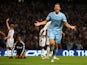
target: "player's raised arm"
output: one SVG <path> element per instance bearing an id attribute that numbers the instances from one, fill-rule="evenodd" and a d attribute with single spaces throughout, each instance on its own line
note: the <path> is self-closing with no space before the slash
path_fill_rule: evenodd
<path id="1" fill-rule="evenodd" d="M 9 22 L 8 24 L 9 18 L 7 18 L 6 21 L 7 28 L 10 29 Z"/>
<path id="2" fill-rule="evenodd" d="M 34 23 L 35 26 L 38 26 L 43 25 L 47 23 L 47 20 L 43 20 L 45 21 L 39 22 Z"/>
<path id="3" fill-rule="evenodd" d="M 68 28 L 72 28 L 70 29 L 76 30 L 76 26 L 73 26 L 68 23 L 69 22 L 64 22 L 64 25 Z"/>

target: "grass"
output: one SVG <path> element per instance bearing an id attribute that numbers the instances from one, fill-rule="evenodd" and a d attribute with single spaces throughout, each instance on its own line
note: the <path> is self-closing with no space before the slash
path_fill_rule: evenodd
<path id="1" fill-rule="evenodd" d="M 0 56 L 0 65 L 87 65 L 87 57 L 85 56 L 59 56 L 60 60 L 55 60 L 55 62 L 53 63 L 50 62 L 50 59 L 44 60 L 42 60 L 40 56 L 27 57 L 26 59 L 18 59 L 12 58 L 14 59 L 9 59 L 9 58 L 4 56 Z"/>

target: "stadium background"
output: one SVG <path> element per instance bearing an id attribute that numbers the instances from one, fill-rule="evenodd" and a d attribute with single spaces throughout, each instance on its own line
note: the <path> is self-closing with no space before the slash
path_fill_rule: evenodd
<path id="1" fill-rule="evenodd" d="M 74 50 L 76 49 L 80 50 L 83 49 L 87 50 L 87 22 L 86 24 L 87 20 L 87 4 L 86 0 L 82 1 L 83 0 L 18 0 L 20 1 L 16 0 L 0 0 L 0 30 L 6 33 L 6 36 L 8 32 L 5 22 L 6 18 L 10 17 L 10 23 L 14 23 L 15 25 L 15 33 L 14 37 L 16 41 L 16 38 L 17 34 L 21 34 L 23 41 L 25 42 L 26 48 L 27 49 L 33 50 L 40 49 L 39 45 L 38 44 L 38 40 L 39 40 L 38 36 L 39 36 L 40 27 L 35 27 L 34 24 L 35 21 L 40 21 L 45 19 L 47 15 L 50 11 L 53 11 L 53 7 L 54 3 L 59 2 L 61 5 L 62 10 L 61 10 L 67 17 L 69 23 L 73 25 L 76 25 L 77 27 L 77 31 L 69 30 L 71 29 L 66 29 L 66 27 L 63 28 L 64 34 L 65 32 L 65 37 L 63 37 L 62 41 L 62 45 L 63 49 L 72 50 L 70 49 Z M 7 42 L 3 40 L 3 36 L 0 35 L 0 49 L 6 49 L 5 46 L 5 42 Z M 23 2 L 20 2 L 21 1 Z"/>

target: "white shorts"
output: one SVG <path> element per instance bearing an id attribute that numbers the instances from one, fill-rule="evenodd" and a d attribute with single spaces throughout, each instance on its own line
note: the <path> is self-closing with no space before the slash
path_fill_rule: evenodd
<path id="1" fill-rule="evenodd" d="M 47 39 L 44 35 L 44 37 L 40 37 L 39 41 L 39 45 L 42 47 L 47 46 L 45 45 L 49 45 L 49 38 L 47 36 Z"/>
<path id="2" fill-rule="evenodd" d="M 47 35 L 46 41 L 46 45 L 50 45 L 49 38 Z"/>
<path id="3" fill-rule="evenodd" d="M 6 47 L 13 47 L 14 43 L 14 39 L 12 38 L 13 39 L 9 38 L 11 39 L 7 39 Z"/>

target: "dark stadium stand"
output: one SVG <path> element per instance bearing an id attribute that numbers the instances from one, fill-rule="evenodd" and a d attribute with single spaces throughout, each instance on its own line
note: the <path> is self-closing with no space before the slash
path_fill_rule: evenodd
<path id="1" fill-rule="evenodd" d="M 22 38 L 26 44 L 26 49 L 39 49 L 38 43 L 39 37 L 38 39 L 39 29 L 40 31 L 39 27 L 35 27 L 34 24 L 34 22 L 39 20 L 40 21 L 46 18 L 47 14 L 51 11 L 53 11 L 53 6 L 55 2 L 60 2 L 62 10 L 60 11 L 64 12 L 67 17 L 69 23 L 73 25 L 76 25 L 77 27 L 77 31 L 73 31 L 69 29 L 67 30 L 64 26 L 63 30 L 66 35 L 65 36 L 64 38 L 63 36 L 62 43 L 63 49 L 87 49 L 87 23 L 86 25 L 87 19 L 87 5 L 85 1 L 83 3 L 82 0 L 56 0 L 58 1 L 54 0 L 44 0 L 42 3 L 42 0 L 25 0 L 24 2 L 20 2 L 20 3 L 16 0 L 0 0 L 0 31 L 2 31 L 6 33 L 7 36 L 7 28 L 5 22 L 6 18 L 10 17 L 10 23 L 14 23 L 15 25 L 15 33 L 14 37 L 16 41 L 16 35 L 20 33 L 22 37 Z M 3 46 L 1 45 L 0 45 L 1 48 Z M 67 47 L 70 46 L 70 48 Z M 1 41 L 0 44 L 2 43 Z M 0 36 L 1 37 L 0 40 L 2 37 Z M 3 39 L 2 41 L 4 41 Z"/>

